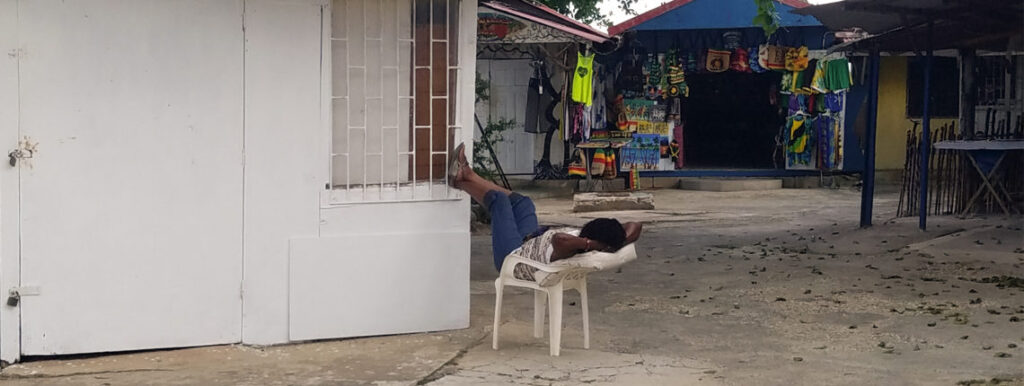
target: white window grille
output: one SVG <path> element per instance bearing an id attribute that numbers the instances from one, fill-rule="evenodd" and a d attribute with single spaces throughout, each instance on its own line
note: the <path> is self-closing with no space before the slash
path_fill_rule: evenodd
<path id="1" fill-rule="evenodd" d="M 332 0 L 331 47 L 332 140 L 330 201 L 338 203 L 435 200 L 457 198 L 447 183 L 446 173 L 449 150 L 461 136 L 461 126 L 458 121 L 456 91 L 460 74 L 458 59 L 459 0 Z"/>

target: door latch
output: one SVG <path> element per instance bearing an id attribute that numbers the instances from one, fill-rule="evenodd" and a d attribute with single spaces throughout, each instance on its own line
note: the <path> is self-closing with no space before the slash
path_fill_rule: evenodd
<path id="1" fill-rule="evenodd" d="M 41 291 L 39 287 L 16 287 L 9 290 L 9 295 L 6 301 L 6 305 L 10 307 L 16 307 L 20 302 L 22 296 L 39 296 Z"/>
<path id="2" fill-rule="evenodd" d="M 32 158 L 32 152 L 30 149 L 22 148 L 16 148 L 6 155 L 10 159 L 9 163 L 11 167 L 17 166 L 17 161 Z"/>
<path id="3" fill-rule="evenodd" d="M 27 137 L 25 139 L 19 142 L 19 147 L 8 153 L 9 161 L 9 165 L 13 167 L 17 166 L 19 160 L 24 159 L 32 159 L 36 148 L 37 144 L 33 142 Z"/>

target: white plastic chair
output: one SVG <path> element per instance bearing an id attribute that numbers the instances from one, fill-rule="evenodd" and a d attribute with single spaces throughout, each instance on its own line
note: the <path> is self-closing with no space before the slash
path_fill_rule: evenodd
<path id="1" fill-rule="evenodd" d="M 499 275 L 495 281 L 496 297 L 492 348 L 498 350 L 499 329 L 504 286 L 513 286 L 534 289 L 534 338 L 543 338 L 545 300 L 549 311 L 550 356 L 559 356 L 561 339 L 563 291 L 574 289 L 580 293 L 583 324 L 584 342 L 583 347 L 588 350 L 590 346 L 588 304 L 586 280 L 588 274 L 592 272 L 616 268 L 637 258 L 635 246 L 631 243 L 614 253 L 592 252 L 581 254 L 549 264 L 544 264 L 513 254 L 506 257 Z M 518 280 L 514 275 L 515 266 L 523 264 L 539 269 L 534 274 L 535 281 Z"/>

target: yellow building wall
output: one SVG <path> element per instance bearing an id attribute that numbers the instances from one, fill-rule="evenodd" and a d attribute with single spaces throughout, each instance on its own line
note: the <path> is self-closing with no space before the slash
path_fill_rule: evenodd
<path id="1" fill-rule="evenodd" d="M 913 127 L 913 123 L 907 116 L 907 57 L 882 57 L 880 62 L 878 115 L 876 139 L 876 170 L 902 170 L 905 162 L 906 140 L 907 132 Z M 933 130 L 956 120 L 952 118 L 931 119 L 931 126 Z"/>

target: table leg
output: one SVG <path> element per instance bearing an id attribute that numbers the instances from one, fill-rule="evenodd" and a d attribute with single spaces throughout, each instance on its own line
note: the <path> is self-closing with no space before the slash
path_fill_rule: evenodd
<path id="1" fill-rule="evenodd" d="M 996 174 L 1004 159 L 1006 154 L 1004 151 L 999 157 L 988 174 L 983 172 L 972 155 L 968 151 L 968 158 L 975 169 L 982 178 L 982 185 L 972 197 L 964 211 L 965 213 L 973 204 L 973 203 L 981 194 L 986 189 L 990 192 L 1006 215 L 1010 215 L 1010 211 L 1002 200 L 1001 196 L 995 189 L 990 181 Z"/>
<path id="2" fill-rule="evenodd" d="M 970 197 L 959 215 L 961 217 L 966 217 L 967 213 L 972 210 L 975 202 L 980 196 L 983 191 L 983 186 L 977 189 Z M 966 154 L 967 158 L 981 177 L 985 180 L 985 174 L 978 166 L 973 156 L 970 152 L 963 152 Z"/>
<path id="3" fill-rule="evenodd" d="M 1013 198 L 1009 191 L 1001 181 L 996 181 L 994 185 L 1002 192 L 1003 196 L 1006 200 L 1008 206 L 1011 212 L 1021 213 L 1021 210 L 1016 207 Z"/>

